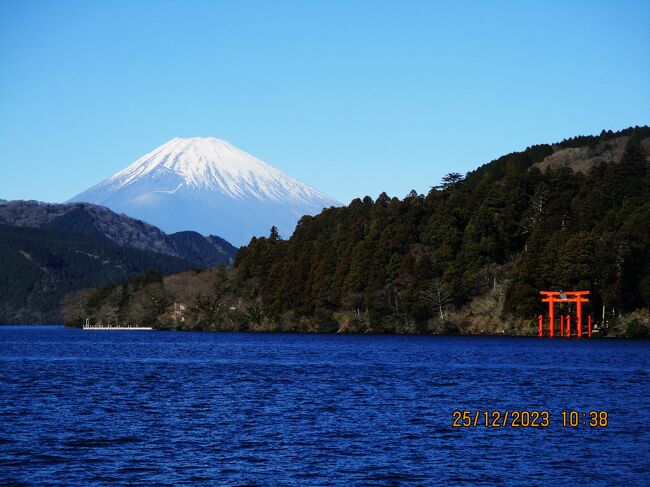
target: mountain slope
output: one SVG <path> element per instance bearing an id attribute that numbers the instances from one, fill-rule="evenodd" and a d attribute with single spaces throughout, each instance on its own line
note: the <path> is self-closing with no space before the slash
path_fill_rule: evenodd
<path id="1" fill-rule="evenodd" d="M 69 201 L 95 203 L 149 222 L 168 232 L 192 230 L 205 234 L 217 234 L 236 245 L 244 244 L 254 235 L 267 235 L 271 226 L 276 226 L 284 236 L 290 236 L 299 218 L 304 214 L 312 215 L 339 203 L 313 188 L 283 173 L 279 170 L 218 138 L 175 138 L 142 157 L 129 166 L 104 181 L 74 197 Z"/>
<path id="2" fill-rule="evenodd" d="M 107 239 L 119 245 L 145 251 L 155 252 L 183 259 L 198 267 L 206 267 L 221 264 L 231 265 L 237 249 L 223 239 L 213 236 L 205 237 L 195 232 L 184 232 L 168 235 L 153 225 L 122 215 L 117 214 L 104 207 L 85 203 L 63 204 L 53 204 L 30 201 L 10 201 L 0 205 L 0 223 L 22 227 L 41 228 L 68 234 L 77 234 L 96 239 Z"/>
<path id="3" fill-rule="evenodd" d="M 132 275 L 154 269 L 163 274 L 185 270 L 192 266 L 191 262 L 173 256 L 121 246 L 99 235 L 61 231 L 51 228 L 31 228 L 0 224 L 0 319 L 0 323 L 51 323 L 60 322 L 60 300 L 68 292 L 122 280 Z"/>

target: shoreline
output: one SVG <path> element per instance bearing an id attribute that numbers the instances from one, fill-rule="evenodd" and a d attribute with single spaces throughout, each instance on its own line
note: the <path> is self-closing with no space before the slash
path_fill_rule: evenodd
<path id="1" fill-rule="evenodd" d="M 84 328 L 77 326 L 70 326 L 58 323 L 40 324 L 15 324 L 1 323 L 0 328 L 23 328 L 42 327 L 76 329 L 84 331 L 90 330 L 113 331 L 142 331 L 165 332 L 212 333 L 232 333 L 305 335 L 337 335 L 360 336 L 386 336 L 449 337 L 483 337 L 506 338 L 529 338 L 542 339 L 565 340 L 621 339 L 636 340 L 649 340 L 650 337 L 606 336 L 595 334 L 590 338 L 586 336 L 579 337 L 575 336 L 567 337 L 557 335 L 553 337 L 547 336 L 540 337 L 534 334 L 483 333 L 406 333 L 384 332 L 351 332 L 347 331 L 337 332 L 302 331 L 280 330 L 235 330 L 217 329 L 211 330 L 197 329 L 158 328 L 149 326 L 93 327 Z"/>

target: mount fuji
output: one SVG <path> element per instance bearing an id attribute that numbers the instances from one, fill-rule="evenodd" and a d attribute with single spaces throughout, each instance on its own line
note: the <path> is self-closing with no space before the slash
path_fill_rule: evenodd
<path id="1" fill-rule="evenodd" d="M 190 229 L 205 234 L 216 234 L 237 246 L 247 244 L 252 236 L 268 235 L 270 228 L 275 225 L 284 237 L 290 237 L 300 216 L 317 214 L 324 208 L 341 205 L 340 203 L 315 189 L 241 150 L 226 141 L 210 137 L 174 138 L 107 179 L 72 198 L 69 202 L 87 202 L 105 206 L 113 210 L 151 223 L 169 233 Z"/>

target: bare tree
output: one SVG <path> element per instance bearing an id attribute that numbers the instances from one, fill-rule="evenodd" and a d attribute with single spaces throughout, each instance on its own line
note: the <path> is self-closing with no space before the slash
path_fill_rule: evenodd
<path id="1" fill-rule="evenodd" d="M 441 278 L 434 278 L 420 293 L 420 298 L 431 308 L 438 314 L 442 323 L 445 323 L 446 315 L 448 314 L 451 303 L 451 295 L 447 286 Z"/>

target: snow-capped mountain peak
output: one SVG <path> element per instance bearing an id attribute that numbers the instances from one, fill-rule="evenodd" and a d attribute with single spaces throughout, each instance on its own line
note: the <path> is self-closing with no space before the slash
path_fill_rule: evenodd
<path id="1" fill-rule="evenodd" d="M 166 175 L 173 179 L 172 174 L 184 180 L 179 185 L 196 188 L 221 191 L 235 197 L 255 196 L 260 199 L 279 199 L 285 197 L 287 191 L 296 198 L 326 197 L 325 195 L 297 180 L 286 175 L 279 170 L 260 160 L 240 150 L 226 141 L 212 137 L 192 137 L 190 138 L 175 138 L 139 159 L 126 168 L 109 178 L 115 184 L 114 189 L 119 189 L 135 182 L 144 177 L 149 177 L 153 174 Z M 177 187 L 167 191 L 177 191 Z"/>
<path id="2" fill-rule="evenodd" d="M 173 138 L 101 183 L 74 197 L 71 201 L 85 201 L 102 205 L 152 223 L 167 231 L 190 230 L 219 235 L 237 245 L 245 243 L 254 235 L 265 235 L 273 224 L 287 237 L 291 234 L 299 217 L 305 214 L 316 214 L 326 207 L 340 204 L 326 195 L 243 151 L 226 141 L 211 137 Z"/>

